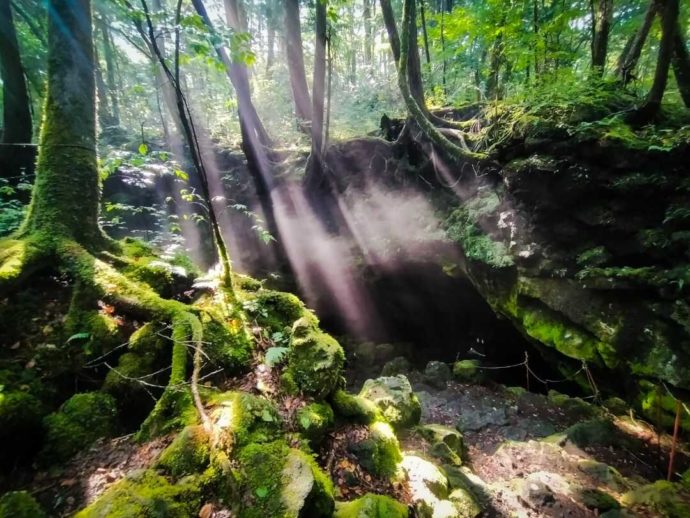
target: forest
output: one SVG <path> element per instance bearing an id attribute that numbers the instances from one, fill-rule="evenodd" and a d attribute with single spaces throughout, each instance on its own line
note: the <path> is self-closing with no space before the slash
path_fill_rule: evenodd
<path id="1" fill-rule="evenodd" d="M 0 0 L 0 518 L 76 517 L 81 518 L 285 518 L 690 517 L 690 2 L 672 0 Z"/>

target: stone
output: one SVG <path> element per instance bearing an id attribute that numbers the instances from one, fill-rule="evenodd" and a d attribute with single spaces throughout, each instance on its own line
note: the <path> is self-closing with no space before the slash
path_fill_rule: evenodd
<path id="1" fill-rule="evenodd" d="M 426 383 L 441 390 L 445 388 L 447 384 L 447 382 L 451 380 L 451 371 L 449 366 L 445 363 L 437 361 L 430 361 L 426 366 L 424 373 L 424 379 Z"/>
<path id="2" fill-rule="evenodd" d="M 402 375 L 388 377 L 381 377 L 374 380 L 367 380 L 361 390 L 359 396 L 371 401 L 379 408 L 383 416 L 394 428 L 398 429 L 416 425 L 419 421 L 421 414 L 421 405 L 407 378 Z"/>
<path id="3" fill-rule="evenodd" d="M 421 500 L 430 501 L 444 499 L 448 496 L 448 480 L 445 474 L 433 463 L 417 455 L 404 455 L 401 465 L 408 478 L 411 495 L 413 502 Z"/>
<path id="4" fill-rule="evenodd" d="M 398 465 L 403 458 L 398 440 L 389 424 L 382 422 L 374 422 L 369 426 L 367 439 L 348 445 L 348 450 L 356 456 L 360 464 L 367 470 L 375 475 L 388 478 L 393 478 L 398 473 Z"/>
<path id="5" fill-rule="evenodd" d="M 402 356 L 398 356 L 387 362 L 383 367 L 381 372 L 381 376 L 394 376 L 400 374 L 405 374 L 409 373 L 411 369 L 411 365 L 408 359 Z"/>
<path id="6" fill-rule="evenodd" d="M 462 449 L 463 445 L 462 440 L 462 434 L 455 429 L 439 424 L 426 424 L 424 425 L 420 425 L 416 430 L 422 437 L 433 444 L 441 442 L 447 444 L 450 448 L 452 450 L 459 455 L 462 454 Z"/>
<path id="7" fill-rule="evenodd" d="M 467 490 L 463 488 L 454 489 L 449 495 L 448 498 L 454 505 L 458 513 L 458 516 L 462 518 L 473 518 L 477 516 L 481 513 L 481 508 L 472 494 Z"/>
<path id="8" fill-rule="evenodd" d="M 461 432 L 472 431 L 478 431 L 490 425 L 497 426 L 504 426 L 508 424 L 509 420 L 507 414 L 506 409 L 502 407 L 492 407 L 488 406 L 481 408 L 470 408 L 464 409 L 456 424 L 456 428 Z"/>
<path id="9" fill-rule="evenodd" d="M 333 518 L 407 518 L 409 514 L 408 507 L 387 496 L 369 493 L 351 502 L 337 502 Z"/>

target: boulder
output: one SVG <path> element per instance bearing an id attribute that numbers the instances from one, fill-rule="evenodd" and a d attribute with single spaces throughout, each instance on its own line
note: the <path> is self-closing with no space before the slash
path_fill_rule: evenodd
<path id="1" fill-rule="evenodd" d="M 430 361 L 426 366 L 424 373 L 424 378 L 425 382 L 434 387 L 442 390 L 447 386 L 447 382 L 451 380 L 451 371 L 449 366 L 445 363 L 437 361 Z"/>
<path id="2" fill-rule="evenodd" d="M 395 477 L 398 471 L 398 465 L 403 458 L 398 440 L 389 424 L 382 422 L 375 422 L 368 427 L 368 435 L 364 440 L 348 445 L 348 449 L 356 456 L 360 464 L 371 473 L 378 476 L 389 478 Z"/>
<path id="3" fill-rule="evenodd" d="M 324 402 L 319 403 L 315 402 L 307 405 L 299 409 L 296 414 L 296 423 L 298 431 L 309 440 L 312 446 L 318 445 L 322 440 L 327 432 L 333 427 L 334 421 L 334 413 L 330 405 Z"/>
<path id="4" fill-rule="evenodd" d="M 383 417 L 396 429 L 412 426 L 418 423 L 421 415 L 421 405 L 407 378 L 402 375 L 389 377 L 381 377 L 374 380 L 367 380 L 360 391 L 360 396 L 374 403 L 381 410 Z"/>
<path id="5" fill-rule="evenodd" d="M 411 364 L 408 359 L 402 356 L 398 356 L 387 362 L 383 367 L 381 372 L 381 376 L 393 376 L 401 374 L 408 374 L 412 368 Z"/>
<path id="6" fill-rule="evenodd" d="M 453 365 L 452 374 L 454 379 L 459 382 L 468 383 L 475 382 L 479 380 L 481 376 L 481 371 L 478 369 L 480 361 L 471 359 L 470 359 L 456 361 Z"/>

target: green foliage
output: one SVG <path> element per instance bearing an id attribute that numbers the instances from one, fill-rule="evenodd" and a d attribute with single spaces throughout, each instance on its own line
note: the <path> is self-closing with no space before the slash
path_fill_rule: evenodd
<path id="1" fill-rule="evenodd" d="M 5 493 L 0 499 L 0 518 L 44 518 L 46 515 L 31 494 L 25 491 L 14 491 Z"/>
<path id="2" fill-rule="evenodd" d="M 387 496 L 368 493 L 368 494 L 350 502 L 337 503 L 334 518 L 408 518 L 408 510 L 407 506 Z"/>
<path id="3" fill-rule="evenodd" d="M 296 417 L 296 424 L 300 433 L 308 439 L 312 445 L 318 445 L 325 435 L 334 426 L 334 414 L 332 408 L 326 403 L 311 403 L 297 410 Z"/>
<path id="4" fill-rule="evenodd" d="M 44 420 L 46 435 L 41 457 L 44 462 L 60 462 L 68 459 L 77 452 L 91 444 L 95 439 L 112 434 L 116 426 L 116 408 L 114 399 L 107 394 L 96 392 L 76 394 L 66 401 L 58 412 L 48 415 Z"/>
<path id="5" fill-rule="evenodd" d="M 20 200 L 16 198 L 17 190 L 31 190 L 31 185 L 25 182 L 19 183 L 16 189 L 10 186 L 8 181 L 4 178 L 0 178 L 0 238 L 7 236 L 18 229 L 22 222 L 26 212 L 26 207 Z"/>

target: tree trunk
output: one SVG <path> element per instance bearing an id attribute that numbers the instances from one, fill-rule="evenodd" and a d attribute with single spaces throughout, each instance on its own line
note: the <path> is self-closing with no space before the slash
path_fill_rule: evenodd
<path id="1" fill-rule="evenodd" d="M 101 131 L 105 128 L 111 125 L 111 118 L 109 106 L 109 100 L 105 83 L 100 63 L 97 46 L 94 46 L 95 73 L 95 77 L 97 93 L 97 110 L 98 120 Z"/>
<path id="2" fill-rule="evenodd" d="M 43 115 L 44 119 L 40 134 L 36 181 L 28 214 L 22 232 L 41 232 L 51 236 L 74 239 L 91 251 L 104 242 L 104 236 L 98 225 L 100 190 L 96 149 L 95 93 L 94 62 L 90 0 L 50 0 L 48 28 L 48 87 Z"/>
<path id="3" fill-rule="evenodd" d="M 499 82 L 501 65 L 503 60 L 504 44 L 504 35 L 503 30 L 501 30 L 494 41 L 491 52 L 490 63 L 490 69 L 489 76 L 487 80 L 487 90 L 486 94 L 488 99 L 502 99 L 502 94 Z M 504 27 L 506 20 L 505 15 L 501 22 L 501 28 Z"/>
<path id="4" fill-rule="evenodd" d="M 591 51 L 592 57 L 591 64 L 594 75 L 602 77 L 606 63 L 607 52 L 610 29 L 613 17 L 613 0 L 591 0 L 592 22 L 592 36 Z"/>
<path id="5" fill-rule="evenodd" d="M 315 31 L 315 45 L 312 96 L 312 124 L 311 128 L 312 146 L 312 162 L 314 166 L 320 167 L 323 148 L 324 97 L 325 91 L 326 60 L 327 0 L 316 0 Z"/>
<path id="6" fill-rule="evenodd" d="M 296 117 L 303 123 L 310 123 L 312 118 L 311 101 L 307 84 L 304 62 L 299 7 L 299 0 L 284 0 L 286 54 L 290 81 Z"/>
<path id="7" fill-rule="evenodd" d="M 100 18 L 100 28 L 103 39 L 103 49 L 106 66 L 106 74 L 107 88 L 110 98 L 112 121 L 112 125 L 119 125 L 120 121 L 120 115 L 118 89 L 116 83 L 115 57 L 114 55 L 112 38 L 110 32 L 109 26 L 105 18 Z"/>
<path id="8" fill-rule="evenodd" d="M 390 0 L 380 0 L 380 4 L 385 26 L 388 34 L 389 42 L 396 66 L 398 65 L 400 57 L 400 40 L 394 15 Z"/>
<path id="9" fill-rule="evenodd" d="M 3 83 L 3 126 L 2 145 L 0 149 L 0 176 L 8 179 L 12 185 L 17 183 L 19 173 L 23 170 L 30 173 L 33 169 L 34 149 L 29 147 L 20 147 L 12 144 L 31 143 L 32 131 L 31 109 L 23 67 L 21 61 L 15 28 L 10 5 L 10 0 L 0 0 L 0 47 L 1 75 Z"/>
<path id="10" fill-rule="evenodd" d="M 674 48 L 672 62 L 673 69 L 679 91 L 686 107 L 690 107 L 690 55 L 683 36 L 684 33 L 679 23 L 677 23 L 674 37 Z"/>
<path id="11" fill-rule="evenodd" d="M 633 116 L 633 122 L 638 123 L 646 123 L 653 119 L 659 112 L 664 93 L 667 85 L 669 70 L 674 49 L 674 44 L 676 29 L 678 24 L 679 6 L 679 0 L 665 0 L 663 8 L 661 12 L 661 22 L 662 34 L 653 83 L 644 104 L 640 108 Z"/>
<path id="12" fill-rule="evenodd" d="M 420 0 L 420 7 L 421 23 L 423 34 L 424 48 L 427 65 L 429 66 L 429 72 L 430 70 L 430 63 L 431 65 L 430 53 L 426 22 L 425 7 L 424 0 Z"/>
<path id="13" fill-rule="evenodd" d="M 636 32 L 630 37 L 618 61 L 616 75 L 621 80 L 624 85 L 629 83 L 634 77 L 633 71 L 636 67 L 653 22 L 654 18 L 659 10 L 659 0 L 651 0 L 645 13 L 642 23 Z"/>
<path id="14" fill-rule="evenodd" d="M 363 11 L 362 11 L 364 26 L 364 63 L 369 68 L 372 64 L 372 51 L 373 47 L 372 36 L 372 25 L 371 21 L 372 15 L 372 10 L 371 8 L 373 0 L 363 0 Z"/>

